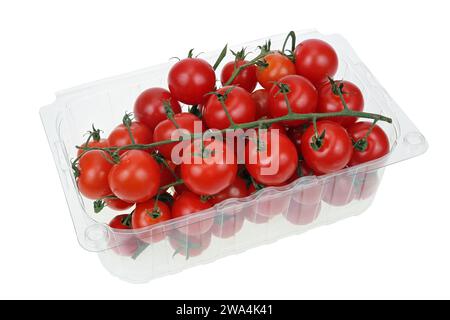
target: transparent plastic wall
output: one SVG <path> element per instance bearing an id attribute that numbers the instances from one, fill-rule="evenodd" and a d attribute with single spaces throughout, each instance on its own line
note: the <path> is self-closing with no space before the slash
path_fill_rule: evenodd
<path id="1" fill-rule="evenodd" d="M 206 211 L 193 216 L 180 218 L 136 232 L 112 230 L 106 224 L 118 213 L 106 208 L 99 214 L 94 213 L 91 200 L 82 197 L 78 192 L 69 161 L 76 157 L 75 145 L 79 145 L 83 134 L 94 124 L 106 133 L 110 132 L 120 121 L 125 111 L 132 111 L 135 99 L 145 89 L 156 86 L 167 87 L 166 76 L 173 62 L 85 85 L 58 93 L 54 103 L 41 109 L 41 116 L 53 154 L 80 244 L 87 250 L 98 252 L 105 267 L 115 275 L 132 282 L 145 282 L 155 277 L 175 272 L 197 264 L 207 262 L 294 234 L 298 234 L 315 227 L 332 223 L 344 218 L 362 213 L 371 203 L 380 184 L 385 166 L 416 156 L 427 150 L 426 140 L 404 113 L 395 103 L 359 59 L 347 42 L 340 35 L 325 35 L 315 32 L 303 33 L 297 32 L 297 41 L 309 38 L 320 38 L 330 43 L 337 51 L 339 58 L 339 70 L 334 78 L 352 81 L 362 90 L 365 100 L 365 111 L 383 114 L 393 119 L 393 124 L 378 122 L 388 135 L 391 143 L 391 152 L 386 157 L 332 174 L 319 177 L 303 177 L 287 186 L 267 188 L 247 198 L 227 200 Z M 270 38 L 272 42 L 272 48 L 281 48 L 285 35 L 279 35 L 231 47 L 234 51 L 244 46 L 256 53 L 256 48 Z M 121 255 L 143 241 L 152 242 L 155 238 L 163 240 L 151 244 L 135 259 Z M 187 236 L 186 228 L 195 228 L 196 223 L 212 225 L 211 231 L 200 236 Z M 213 63 L 220 51 L 209 54 L 203 54 L 203 58 Z"/>

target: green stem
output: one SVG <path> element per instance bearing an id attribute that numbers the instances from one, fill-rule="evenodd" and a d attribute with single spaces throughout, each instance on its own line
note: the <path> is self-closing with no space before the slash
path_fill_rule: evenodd
<path id="1" fill-rule="evenodd" d="M 227 45 L 225 45 L 213 66 L 213 68 L 215 71 L 225 57 L 227 53 Z"/>
<path id="2" fill-rule="evenodd" d="M 239 74 L 241 72 L 246 68 L 253 65 L 257 64 L 258 61 L 266 56 L 269 52 L 266 52 L 265 50 L 261 50 L 263 51 L 255 57 L 255 58 L 244 64 L 235 69 L 232 74 L 228 80 L 224 85 L 225 86 L 227 86 L 233 83 L 234 80 Z"/>
<path id="3" fill-rule="evenodd" d="M 294 31 L 290 31 L 285 39 L 284 43 L 283 44 L 281 52 L 284 54 L 285 54 L 287 42 L 291 39 L 291 46 L 290 55 L 288 55 L 293 57 L 293 56 L 295 48 L 296 40 L 296 36 Z"/>
<path id="4" fill-rule="evenodd" d="M 160 187 L 160 190 L 165 190 L 169 188 L 174 186 L 183 184 L 185 182 L 181 179 L 178 179 L 178 180 L 172 183 Z"/>

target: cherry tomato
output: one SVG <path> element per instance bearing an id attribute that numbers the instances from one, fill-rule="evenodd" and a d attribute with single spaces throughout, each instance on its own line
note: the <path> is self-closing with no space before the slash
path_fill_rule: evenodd
<path id="1" fill-rule="evenodd" d="M 168 83 L 169 89 L 174 99 L 190 105 L 200 104 L 204 102 L 205 96 L 208 93 L 214 91 L 216 78 L 214 70 L 210 64 L 203 59 L 195 58 L 186 58 L 173 65 L 168 74 Z"/>
<path id="2" fill-rule="evenodd" d="M 264 89 L 260 89 L 255 91 L 252 93 L 252 99 L 254 100 L 256 108 L 256 118 L 259 119 L 263 117 L 268 117 L 269 115 L 269 94 L 268 90 Z"/>
<path id="3" fill-rule="evenodd" d="M 275 130 L 273 129 L 279 130 L 280 135 L 281 134 L 285 134 L 286 136 L 287 132 L 287 131 L 285 127 L 280 123 L 272 123 L 269 127 L 268 129 L 271 130 Z"/>
<path id="4" fill-rule="evenodd" d="M 373 123 L 365 122 L 359 122 L 350 126 L 347 130 L 353 143 L 356 143 L 349 165 L 352 166 L 380 158 L 389 153 L 390 146 L 389 143 L 389 139 L 384 131 L 377 125 L 373 126 L 370 134 L 366 137 Z"/>
<path id="5" fill-rule="evenodd" d="M 130 129 L 136 144 L 148 144 L 153 142 L 153 135 L 152 131 L 143 124 L 139 122 L 133 121 L 130 127 Z M 120 124 L 109 134 L 108 141 L 110 146 L 121 147 L 127 145 L 132 144 L 129 133 L 127 129 L 124 124 Z M 123 150 L 118 154 L 122 155 L 128 150 Z"/>
<path id="6" fill-rule="evenodd" d="M 213 235 L 217 237 L 225 239 L 230 238 L 240 231 L 244 224 L 244 216 L 241 214 L 221 214 L 214 219 L 214 223 L 211 230 Z"/>
<path id="7" fill-rule="evenodd" d="M 241 123 L 250 122 L 256 120 L 256 107 L 250 93 L 248 93 L 244 88 L 227 86 L 217 90 L 217 94 L 226 95 L 224 103 L 233 121 L 238 124 Z M 221 103 L 216 95 L 212 95 L 208 99 L 203 109 L 203 118 L 209 128 L 224 129 L 228 128 L 230 125 L 230 121 L 229 121 Z"/>
<path id="8" fill-rule="evenodd" d="M 241 198 L 246 197 L 250 195 L 249 190 L 247 187 L 247 184 L 245 180 L 238 176 L 237 176 L 231 184 L 230 186 L 218 193 L 213 196 L 209 199 L 209 202 L 214 205 L 228 199 L 235 198 Z"/>
<path id="9" fill-rule="evenodd" d="M 165 160 L 167 163 L 168 167 L 164 164 L 159 162 L 161 177 L 160 183 L 161 187 L 164 186 L 168 185 L 176 181 L 176 166 L 173 162 L 169 160 Z"/>
<path id="10" fill-rule="evenodd" d="M 296 149 L 294 145 L 285 134 L 272 134 L 269 129 L 265 134 L 260 134 L 258 145 L 257 140 L 257 135 L 249 140 L 246 146 L 246 162 L 245 166 L 252 177 L 259 183 L 270 186 L 281 185 L 291 177 L 297 168 L 298 161 L 298 157 Z"/>
<path id="11" fill-rule="evenodd" d="M 138 97 L 135 102 L 134 109 L 134 114 L 137 120 L 145 125 L 152 131 L 153 131 L 157 124 L 166 119 L 167 119 L 167 114 L 163 102 L 168 100 L 172 109 L 175 114 L 180 113 L 181 109 L 180 104 L 172 97 L 171 93 L 167 90 L 162 88 L 154 87 L 155 88 L 150 88 L 142 92 Z"/>
<path id="12" fill-rule="evenodd" d="M 161 201 L 156 201 L 155 199 L 151 199 L 147 201 L 137 204 L 134 212 L 132 216 L 131 224 L 133 229 L 137 230 L 136 232 L 138 237 L 143 241 L 149 243 L 155 243 L 160 241 L 165 238 L 165 233 L 162 228 L 157 228 L 147 231 L 143 232 L 139 232 L 139 229 L 145 228 L 171 219 L 171 212 L 169 206 L 165 203 Z"/>
<path id="13" fill-rule="evenodd" d="M 192 152 L 191 163 L 182 163 L 180 166 L 181 177 L 189 190 L 199 195 L 214 195 L 229 187 L 236 177 L 238 168 L 235 159 L 231 161 L 227 161 L 227 156 L 234 153 L 234 152 L 219 140 L 203 145 L 204 151 Z M 191 147 L 193 150 L 195 147 Z"/>
<path id="14" fill-rule="evenodd" d="M 324 190 L 322 199 L 327 203 L 334 206 L 343 206 L 349 204 L 355 198 L 355 194 L 353 190 L 354 186 L 354 176 L 346 175 L 339 175 L 330 179 L 324 186 Z"/>
<path id="15" fill-rule="evenodd" d="M 146 152 L 141 150 L 128 150 L 121 158 L 119 163 L 114 165 L 110 171 L 108 177 L 109 185 L 114 194 L 121 200 L 132 203 L 137 203 L 146 201 L 156 195 L 160 186 L 160 175 L 158 163 L 154 160 L 152 156 Z"/>
<path id="16" fill-rule="evenodd" d="M 176 140 L 184 134 L 191 134 L 195 133 L 195 124 L 198 123 L 201 129 L 202 128 L 200 119 L 194 115 L 190 113 L 181 113 L 174 116 L 174 121 L 178 124 L 179 128 L 178 130 L 177 128 L 171 120 L 167 119 L 159 123 L 156 127 L 154 131 L 154 141 L 156 142 L 166 140 Z M 176 146 L 178 142 L 174 142 L 172 143 L 159 146 L 155 148 L 168 160 L 172 160 L 172 149 Z"/>
<path id="17" fill-rule="evenodd" d="M 303 135 L 303 134 L 306 130 L 305 124 L 301 126 L 292 128 L 290 128 L 289 127 L 288 136 L 295 146 L 299 155 L 301 154 L 301 139 Z"/>
<path id="18" fill-rule="evenodd" d="M 129 203 L 121 200 L 117 198 L 106 198 L 105 201 L 106 204 L 110 209 L 118 211 L 122 211 L 130 208 L 135 204 L 133 203 Z"/>
<path id="19" fill-rule="evenodd" d="M 338 69 L 338 58 L 334 49 L 327 43 L 318 39 L 309 39 L 298 44 L 294 52 L 295 60 L 296 73 L 309 79 L 314 85 L 318 86 L 328 80 L 328 77 L 333 77 Z"/>
<path id="20" fill-rule="evenodd" d="M 255 88 L 257 83 L 256 74 L 256 70 L 257 70 L 255 65 L 251 65 L 242 70 L 235 78 L 230 85 L 235 85 L 240 87 L 244 89 L 249 92 L 252 92 Z M 248 61 L 240 59 L 228 62 L 223 68 L 221 74 L 221 79 L 222 85 L 226 86 L 225 85 L 235 70 L 248 62 Z"/>
<path id="21" fill-rule="evenodd" d="M 316 112 L 318 97 L 317 91 L 313 84 L 307 78 L 297 75 L 289 75 L 279 79 L 279 83 L 286 85 L 289 89 L 289 93 L 286 93 L 290 105 L 293 112 L 303 114 Z M 284 95 L 279 91 L 281 90 L 278 86 L 274 86 L 270 89 L 269 96 L 269 111 L 272 118 L 280 117 L 288 114 L 288 107 Z M 307 120 L 292 120 L 290 121 L 285 121 L 284 124 L 290 127 L 296 127 L 309 121 Z"/>
<path id="22" fill-rule="evenodd" d="M 107 139 L 100 139 L 99 141 L 95 141 L 93 140 L 89 142 L 87 146 L 93 148 L 93 147 L 97 147 L 102 148 L 109 147 L 109 143 Z M 77 151 L 77 156 L 81 156 L 81 155 L 84 151 L 85 150 L 79 149 Z M 86 143 L 84 143 L 80 146 L 86 147 Z"/>
<path id="23" fill-rule="evenodd" d="M 212 206 L 207 200 L 203 200 L 197 195 L 189 191 L 185 191 L 175 199 L 172 209 L 172 217 L 174 218 L 190 216 L 190 218 L 186 222 L 186 226 L 179 227 L 178 229 L 180 232 L 188 235 L 199 235 L 207 232 L 211 229 L 213 222 L 214 222 L 212 218 L 196 217 L 195 213 L 211 208 Z"/>
<path id="24" fill-rule="evenodd" d="M 177 196 L 181 195 L 184 191 L 189 191 L 187 187 L 186 187 L 184 183 L 183 184 L 179 184 L 174 186 L 175 191 Z M 181 177 L 181 175 L 180 166 L 177 166 L 175 170 L 177 177 Z M 176 199 L 175 195 L 174 194 L 174 199 Z"/>
<path id="25" fill-rule="evenodd" d="M 123 234 L 118 233 L 114 235 L 115 243 L 111 242 L 112 245 L 120 244 L 111 248 L 115 253 L 122 256 L 132 256 L 138 248 L 138 243 L 136 238 L 131 234 Z M 109 225 L 112 229 L 125 230 L 132 229 L 124 223 L 128 215 L 127 214 L 123 214 L 117 216 L 112 219 Z"/>
<path id="26" fill-rule="evenodd" d="M 293 200 L 290 203 L 289 209 L 282 215 L 291 223 L 295 225 L 306 225 L 310 224 L 316 220 L 320 212 L 321 208 L 321 204 L 320 202 L 313 204 L 307 205 L 309 204 L 303 204 Z"/>
<path id="27" fill-rule="evenodd" d="M 179 254 L 187 258 L 186 260 L 192 257 L 195 257 L 200 255 L 210 246 L 212 237 L 210 231 L 202 234 L 196 235 L 187 235 L 177 231 L 178 230 L 173 230 L 169 237 L 169 242 L 173 249 L 175 250 L 174 257 Z"/>
<path id="28" fill-rule="evenodd" d="M 353 146 L 351 140 L 346 131 L 342 126 L 334 122 L 328 121 L 317 121 L 317 130 L 320 142 L 319 144 L 314 143 L 313 137 L 316 140 L 316 136 L 313 124 L 306 130 L 302 137 L 301 144 L 302 154 L 307 165 L 318 174 L 325 174 L 337 171 L 345 167 L 351 159 L 353 151 Z M 316 145 L 317 150 L 314 149 L 313 145 Z"/>
<path id="29" fill-rule="evenodd" d="M 108 175 L 113 165 L 107 159 L 108 155 L 103 152 L 105 151 L 95 150 L 91 150 L 84 154 L 79 161 L 79 166 L 80 174 L 76 181 L 80 192 L 86 197 L 90 199 L 98 199 L 109 195 L 112 193 L 108 182 Z"/>
<path id="30" fill-rule="evenodd" d="M 283 77 L 287 75 L 292 75 L 296 74 L 296 69 L 294 63 L 287 57 L 280 53 L 277 52 L 268 54 L 264 57 L 264 61 L 268 66 L 262 66 L 257 68 L 257 79 L 261 86 L 268 90 L 272 88 L 274 82 L 279 81 Z"/>
<path id="31" fill-rule="evenodd" d="M 255 206 L 255 212 L 259 215 L 271 218 L 272 217 L 281 214 L 287 210 L 290 202 L 290 196 L 271 196 L 264 199 L 260 199 Z"/>
<path id="32" fill-rule="evenodd" d="M 337 92 L 333 92 L 333 86 L 329 83 L 319 88 L 319 97 L 317 111 L 321 113 L 336 112 L 344 110 L 344 107 Z M 349 81 L 336 81 L 336 86 L 342 86 L 343 96 L 349 110 L 358 111 L 362 111 L 364 107 L 364 99 L 362 93 L 358 87 Z M 339 123 L 343 126 L 346 127 L 356 122 L 357 118 L 355 117 L 334 117 L 325 119 Z"/>

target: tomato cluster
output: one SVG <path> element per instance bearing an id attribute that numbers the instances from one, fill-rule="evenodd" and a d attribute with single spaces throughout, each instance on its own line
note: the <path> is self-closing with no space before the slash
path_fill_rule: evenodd
<path id="1" fill-rule="evenodd" d="M 168 74 L 168 88 L 150 88 L 142 92 L 135 101 L 133 116 L 127 114 L 106 139 L 101 139 L 97 131 L 91 132 L 88 140 L 78 150 L 78 156 L 73 165 L 80 193 L 87 198 L 95 200 L 94 207 L 99 212 L 105 205 L 114 210 L 135 209 L 128 215 L 120 215 L 111 220 L 110 227 L 117 229 L 133 229 L 136 237 L 125 239 L 126 246 L 117 252 L 123 255 L 133 255 L 140 243 L 152 244 L 168 237 L 176 253 L 189 257 L 201 254 L 208 246 L 212 237 L 229 238 L 241 229 L 245 219 L 255 223 L 263 223 L 282 212 L 286 219 L 295 224 L 311 224 L 320 210 L 321 200 L 340 206 L 348 199 L 333 199 L 322 186 L 306 189 L 293 197 L 266 199 L 245 210 L 212 217 L 196 214 L 229 199 L 246 197 L 268 186 L 284 186 L 303 176 L 327 174 L 382 157 L 389 152 L 388 135 L 376 124 L 378 117 L 372 122 L 358 120 L 358 115 L 364 111 L 364 99 L 361 90 L 352 82 L 332 80 L 338 69 L 338 55 L 329 44 L 319 39 L 310 39 L 299 43 L 291 53 L 271 50 L 266 44 L 256 59 L 248 60 L 244 50 L 234 54 L 234 60 L 225 64 L 220 75 L 221 87 L 217 89 L 215 67 L 190 52 L 189 57 L 174 64 Z M 219 139 L 205 140 L 195 135 L 206 131 L 226 134 L 227 130 L 240 131 L 234 141 L 243 139 L 242 150 L 238 150 L 239 142 L 232 147 Z M 161 222 L 180 217 L 188 218 L 188 223 L 173 230 L 166 230 Z M 371 185 L 354 187 L 353 198 L 364 199 L 370 191 Z M 332 182 L 330 194 L 336 194 L 335 189 L 343 190 L 348 182 L 344 179 Z M 209 161 L 217 154 L 228 155 L 232 161 Z M 186 134 L 189 138 L 185 148 L 180 150 L 178 140 Z M 175 155 L 190 160 L 179 163 L 174 159 Z M 236 160 L 241 151 L 244 156 L 242 164 Z M 182 104 L 189 105 L 189 112 L 182 112 Z"/>

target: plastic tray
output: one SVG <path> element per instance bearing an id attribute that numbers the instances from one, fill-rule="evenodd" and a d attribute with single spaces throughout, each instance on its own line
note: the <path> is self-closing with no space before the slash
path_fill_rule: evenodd
<path id="1" fill-rule="evenodd" d="M 338 54 L 340 64 L 336 79 L 342 78 L 356 83 L 364 94 L 366 111 L 379 113 L 393 118 L 393 124 L 379 123 L 389 136 L 392 150 L 386 157 L 332 174 L 319 177 L 304 177 L 284 187 L 269 187 L 245 199 L 230 199 L 192 217 L 180 218 L 140 231 L 146 234 L 166 232 L 167 236 L 164 240 L 150 246 L 136 259 L 119 255 L 125 249 L 130 237 L 134 236 L 132 231 L 111 230 L 107 224 L 116 213 L 106 208 L 98 215 L 93 212 L 92 201 L 82 197 L 77 189 L 70 163 L 76 152 L 74 146 L 79 144 L 83 133 L 89 129 L 92 123 L 109 133 L 122 117 L 125 111 L 132 111 L 134 100 L 144 89 L 156 86 L 167 87 L 166 79 L 168 70 L 174 62 L 167 63 L 128 74 L 84 85 L 57 93 L 55 102 L 41 109 L 40 113 L 59 174 L 80 245 L 87 250 L 99 253 L 102 263 L 112 274 L 131 282 L 145 282 L 156 277 L 180 271 L 188 267 L 207 262 L 294 234 L 298 234 L 313 228 L 335 222 L 344 218 L 362 213 L 372 202 L 386 166 L 424 153 L 428 147 L 425 138 L 375 79 L 344 38 L 338 35 L 324 35 L 317 32 L 298 33 L 297 42 L 311 37 L 322 39 L 333 45 Z M 214 219 L 217 223 L 231 214 L 235 217 L 223 225 L 223 232 L 241 229 L 228 239 L 217 238 L 208 233 L 199 238 L 190 238 L 181 235 L 177 230 L 200 220 Z M 281 48 L 285 35 L 278 35 L 231 47 L 237 50 L 244 46 L 257 53 L 256 48 L 270 38 L 274 49 Z M 179 243 L 189 243 L 191 256 L 187 259 L 181 254 L 174 254 Z M 273 217 L 267 221 L 259 221 L 261 211 L 273 213 Z M 201 57 L 213 63 L 218 55 L 218 51 Z M 259 223 L 250 222 L 256 219 Z"/>

